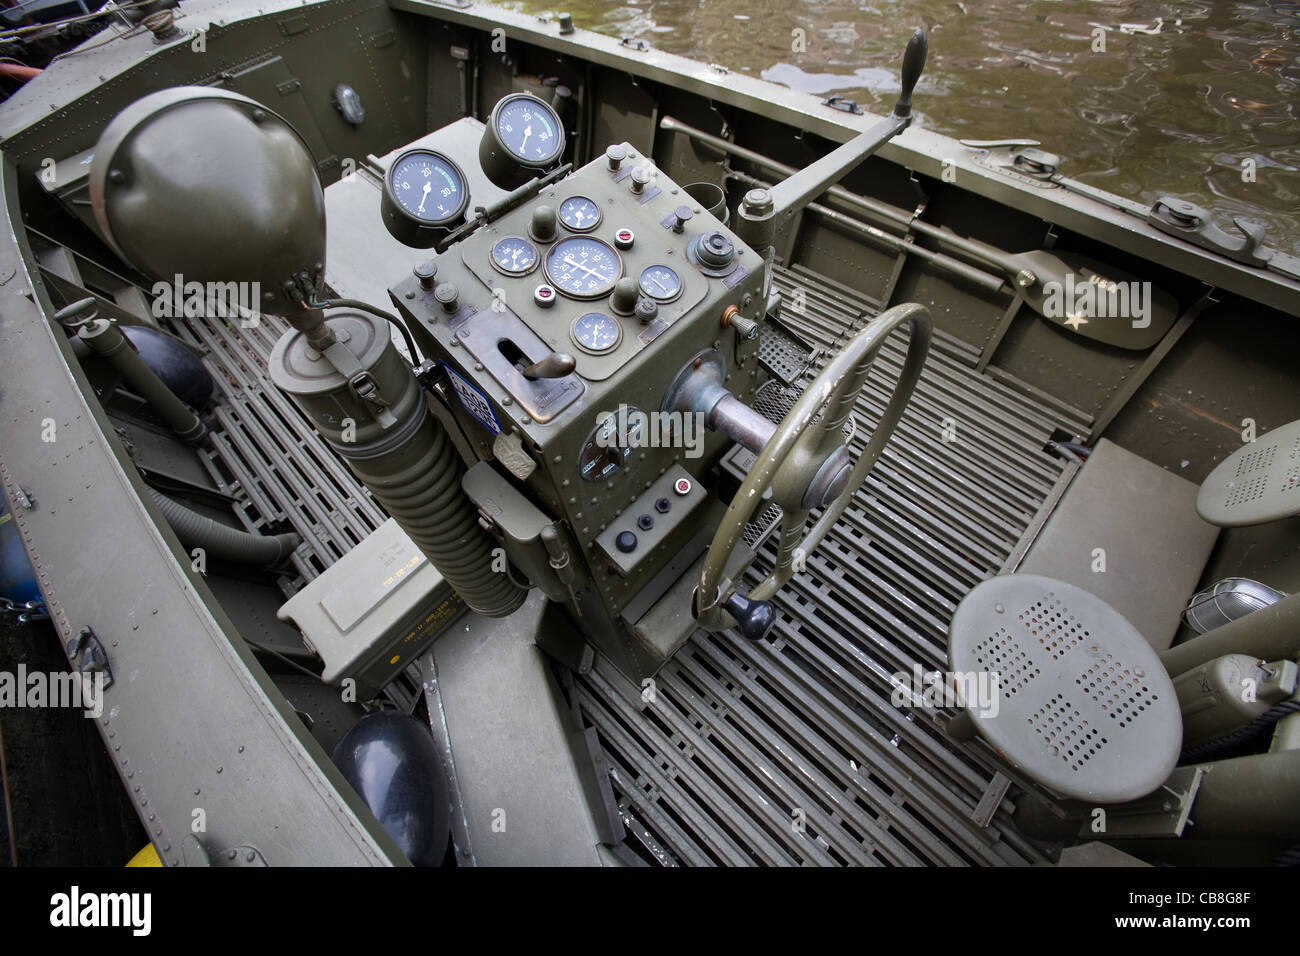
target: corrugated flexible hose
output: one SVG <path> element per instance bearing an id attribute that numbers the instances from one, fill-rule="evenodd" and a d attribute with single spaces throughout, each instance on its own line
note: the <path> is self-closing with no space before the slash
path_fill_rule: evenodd
<path id="1" fill-rule="evenodd" d="M 421 399 L 415 413 L 419 420 L 409 437 L 389 438 L 382 443 L 388 448 L 379 454 L 368 454 L 354 445 L 331 442 L 387 513 L 392 516 L 471 608 L 488 617 L 504 617 L 520 607 L 527 595 L 508 575 L 493 569 L 492 541 L 479 526 L 476 511 L 460 487 L 464 468 L 447 435 Z M 411 426 L 403 424 L 393 430 L 403 434 Z"/>
<path id="2" fill-rule="evenodd" d="M 286 558 L 302 540 L 296 533 L 287 533 L 271 536 L 263 536 L 232 528 L 197 512 L 151 488 L 152 497 L 170 526 L 186 548 L 203 548 L 208 558 L 244 564 L 274 566 Z"/>

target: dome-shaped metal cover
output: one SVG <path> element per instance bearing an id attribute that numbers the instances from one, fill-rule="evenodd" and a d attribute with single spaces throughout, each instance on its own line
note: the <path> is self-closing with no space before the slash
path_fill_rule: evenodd
<path id="1" fill-rule="evenodd" d="M 325 257 L 325 210 L 323 193 L 310 150 L 289 122 L 252 99 L 227 91 L 203 87 L 174 87 L 145 96 L 121 112 L 106 126 L 97 144 L 90 173 L 90 193 L 95 218 L 105 238 L 128 264 L 149 277 L 169 281 L 258 284 L 261 312 L 292 313 L 301 308 L 284 290 L 285 283 L 305 272 L 313 287 L 323 276 Z"/>

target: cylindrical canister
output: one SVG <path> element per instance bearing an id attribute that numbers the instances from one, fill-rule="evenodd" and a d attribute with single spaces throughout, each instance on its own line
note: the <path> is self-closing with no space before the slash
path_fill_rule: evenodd
<path id="1" fill-rule="evenodd" d="M 493 541 L 479 525 L 476 510 L 461 488 L 464 466 L 444 430 L 429 410 L 426 397 L 408 364 L 392 345 L 389 325 L 381 319 L 364 313 L 339 310 L 325 320 L 339 344 L 356 358 L 356 368 L 344 375 L 330 358 L 310 345 L 302 332 L 287 332 L 277 344 L 270 358 L 272 380 L 303 410 L 326 441 L 345 459 L 352 471 L 474 611 L 493 617 L 505 616 L 520 607 L 526 595 L 498 562 L 494 570 Z"/>

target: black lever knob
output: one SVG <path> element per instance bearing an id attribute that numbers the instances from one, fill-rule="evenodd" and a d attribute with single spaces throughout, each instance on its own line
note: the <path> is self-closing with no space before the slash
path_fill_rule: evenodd
<path id="1" fill-rule="evenodd" d="M 922 73 L 928 53 L 928 33 L 923 29 L 916 29 L 905 50 L 900 79 L 901 85 L 901 93 L 893 111 L 894 116 L 902 118 L 911 116 L 911 99 L 913 91 Z"/>
<path id="2" fill-rule="evenodd" d="M 572 373 L 576 367 L 576 360 L 571 354 L 553 352 L 537 362 L 521 370 L 525 378 L 531 380 L 561 378 Z"/>
<path id="3" fill-rule="evenodd" d="M 743 636 L 753 641 L 764 640 L 776 622 L 776 612 L 771 602 L 753 600 L 734 591 L 723 601 L 723 607 L 737 622 L 738 628 Z"/>

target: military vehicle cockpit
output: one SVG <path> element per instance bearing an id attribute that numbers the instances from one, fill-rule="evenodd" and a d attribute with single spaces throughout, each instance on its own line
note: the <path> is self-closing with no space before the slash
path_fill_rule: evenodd
<path id="1" fill-rule="evenodd" d="M 896 105 L 814 159 L 791 166 L 706 125 L 710 112 L 649 108 L 651 137 L 610 135 L 568 86 L 513 71 L 478 119 L 472 109 L 347 162 L 323 187 L 319 136 L 240 83 L 173 84 L 135 98 L 59 165 L 79 172 L 47 193 L 119 269 L 175 303 L 165 321 L 141 333 L 104 296 L 46 263 L 60 334 L 97 383 L 161 521 L 184 549 L 223 565 L 208 584 L 246 642 L 234 655 L 273 672 L 265 712 L 292 716 L 291 750 L 344 795 L 322 816 L 368 819 L 362 857 L 430 863 L 1042 863 L 1098 842 L 1093 810 L 1110 813 L 1106 852 L 1129 859 L 1197 824 L 1198 834 L 1269 845 L 1296 836 L 1285 804 L 1297 778 L 1296 668 L 1292 598 L 1233 572 L 1241 548 L 1211 564 L 1224 583 L 1198 594 L 1220 528 L 1292 516 L 1300 430 L 1272 429 L 1194 484 L 1101 436 L 1197 317 L 1219 305 L 1189 272 L 1151 289 L 1145 323 L 1097 323 L 1050 302 L 1060 278 L 1105 290 L 1148 275 L 1097 240 L 1011 253 L 926 220 L 926 199 L 907 210 L 896 197 L 941 185 L 911 171 L 876 199 L 844 184 L 910 125 L 929 38 L 918 30 L 902 55 Z M 230 848 L 268 862 L 345 858 L 279 835 L 253 840 L 215 811 L 221 828 L 209 841 L 152 834 L 164 862 L 215 862 Z M 1035 153 L 993 143 L 978 148 L 980 174 L 1040 190 Z M 161 788 L 175 813 L 210 767 L 239 765 L 214 733 L 209 749 Z M 377 99 L 344 84 L 333 89 L 331 118 L 359 130 Z M 1280 745 L 1210 766 L 1247 729 L 1257 737 L 1277 726 Z M 400 799 L 369 771 L 396 752 L 412 782 Z M 1077 405 L 1045 387 L 1046 366 L 1088 395 Z M 869 296 L 852 281 L 868 264 L 884 292 Z M 1000 348 L 1033 357 L 1008 371 L 992 360 Z M 169 449 L 185 445 L 203 469 L 173 464 Z M 979 313 L 969 340 L 956 332 L 967 310 Z M 1250 825 L 1239 808 L 1266 792 Z M 286 765 L 260 756 L 259 780 Z M 94 634 L 69 653 L 94 657 Z M 950 199 L 966 228 L 980 218 Z M 54 238 L 34 239 L 48 261 Z"/>

